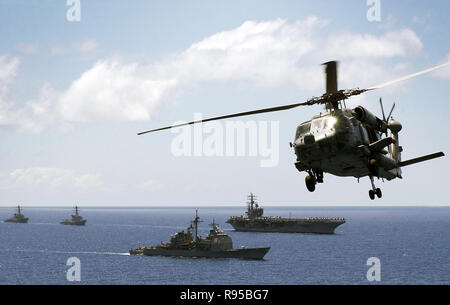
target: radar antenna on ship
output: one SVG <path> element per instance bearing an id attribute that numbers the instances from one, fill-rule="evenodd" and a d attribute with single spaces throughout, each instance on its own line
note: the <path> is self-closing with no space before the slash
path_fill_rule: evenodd
<path id="1" fill-rule="evenodd" d="M 213 218 L 213 222 L 209 225 L 214 228 L 215 227 L 217 227 L 217 223 L 215 223 L 215 218 Z"/>
<path id="2" fill-rule="evenodd" d="M 202 222 L 198 216 L 198 210 L 196 210 L 196 215 L 195 219 L 190 223 L 195 225 L 194 226 L 195 240 L 196 241 L 198 241 L 199 238 L 198 233 L 198 223 L 201 222 Z"/>

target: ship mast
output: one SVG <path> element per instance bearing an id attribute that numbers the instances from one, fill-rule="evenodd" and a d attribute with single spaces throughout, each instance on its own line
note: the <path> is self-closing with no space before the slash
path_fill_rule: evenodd
<path id="1" fill-rule="evenodd" d="M 198 236 L 198 223 L 201 222 L 199 217 L 198 216 L 198 210 L 196 210 L 196 216 L 193 222 L 194 224 L 195 240 L 196 241 L 198 241 L 199 237 Z"/>
<path id="2" fill-rule="evenodd" d="M 18 205 L 18 214 L 21 214 L 20 205 Z"/>
<path id="3" fill-rule="evenodd" d="M 252 193 L 251 192 L 247 199 L 251 201 L 248 202 L 248 210 L 247 214 L 251 213 L 251 212 L 254 208 L 254 207 L 256 196 Z"/>
<path id="4" fill-rule="evenodd" d="M 78 214 L 78 208 L 79 207 L 75 206 L 75 212 L 77 216 Z"/>

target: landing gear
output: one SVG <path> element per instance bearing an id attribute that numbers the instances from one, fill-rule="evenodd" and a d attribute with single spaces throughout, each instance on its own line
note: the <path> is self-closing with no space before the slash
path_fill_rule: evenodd
<path id="1" fill-rule="evenodd" d="M 317 182 L 316 181 L 314 177 L 310 175 L 309 175 L 305 177 L 305 183 L 307 188 L 310 192 L 314 192 L 315 190 L 315 186 Z"/>
<path id="2" fill-rule="evenodd" d="M 312 170 L 308 170 L 308 174 L 305 178 L 305 183 L 307 188 L 310 192 L 314 192 L 315 190 L 315 185 L 318 183 L 323 183 L 323 172 L 324 171 L 311 169 Z"/>
<path id="3" fill-rule="evenodd" d="M 376 163 L 376 159 L 370 159 L 369 162 L 368 168 L 372 176 L 377 176 L 377 170 Z"/>
<path id="4" fill-rule="evenodd" d="M 375 191 L 376 194 L 378 198 L 381 198 L 382 197 L 382 193 L 380 188 L 377 188 Z"/>
<path id="5" fill-rule="evenodd" d="M 375 195 L 379 198 L 383 197 L 382 196 L 382 192 L 380 188 L 376 188 L 374 183 L 374 179 L 373 176 L 369 176 L 371 181 L 372 188 L 373 189 L 369 190 L 369 196 L 371 200 L 373 200 L 375 199 Z"/>

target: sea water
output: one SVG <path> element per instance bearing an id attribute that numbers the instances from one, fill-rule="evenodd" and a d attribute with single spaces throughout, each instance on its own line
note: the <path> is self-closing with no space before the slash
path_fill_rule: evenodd
<path id="1" fill-rule="evenodd" d="M 265 207 L 265 215 L 289 217 L 346 217 L 346 223 L 338 227 L 333 235 L 302 234 L 296 233 L 257 233 L 237 232 L 225 222 L 228 216 L 245 214 L 243 207 L 150 207 L 146 208 L 118 207 L 82 207 L 80 214 L 88 220 L 85 226 L 65 226 L 58 223 L 63 219 L 71 217 L 71 208 L 29 207 L 24 206 L 23 213 L 30 218 L 28 224 L 0 223 L 0 284 L 235 284 L 414 284 L 450 284 L 450 207 Z M 208 235 L 209 225 L 214 219 L 226 233 L 232 237 L 234 247 L 272 247 L 263 260 L 184 258 L 129 256 L 127 250 L 141 246 L 155 245 L 169 240 L 171 235 L 188 227 L 197 209 L 203 222 L 199 226 L 199 233 L 203 236 Z M 372 256 L 379 259 L 380 282 L 369 282 L 366 275 L 371 267 L 367 262 Z M 72 256 L 79 259 L 80 281 L 68 281 L 67 274 L 73 266 L 67 262 Z M 15 211 L 13 207 L 0 207 L 0 220 L 11 217 Z"/>

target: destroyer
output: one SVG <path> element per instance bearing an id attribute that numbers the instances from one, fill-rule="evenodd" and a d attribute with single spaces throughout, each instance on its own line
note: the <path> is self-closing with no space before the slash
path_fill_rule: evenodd
<path id="1" fill-rule="evenodd" d="M 77 206 L 75 206 L 75 215 L 71 215 L 71 219 L 66 219 L 60 222 L 61 224 L 66 225 L 79 225 L 77 226 L 85 225 L 85 224 L 87 220 L 80 216 L 78 212 L 79 210 Z"/>
<path id="2" fill-rule="evenodd" d="M 17 207 L 17 213 L 14 214 L 14 216 L 6 220 L 5 221 L 5 222 L 20 223 L 27 223 L 29 218 L 25 217 L 21 212 L 21 209 L 19 204 Z"/>
<path id="3" fill-rule="evenodd" d="M 187 257 L 220 258 L 262 259 L 271 247 L 259 248 L 248 248 L 242 247 L 239 249 L 233 249 L 232 243 L 232 239 L 222 231 L 213 220 L 212 227 L 207 237 L 201 238 L 198 234 L 198 224 L 200 221 L 196 210 L 196 215 L 189 228 L 187 228 L 187 232 L 181 231 L 172 236 L 170 242 L 151 247 L 143 247 L 129 250 L 130 255 L 164 256 Z"/>
<path id="4" fill-rule="evenodd" d="M 336 227 L 346 222 L 344 218 L 291 218 L 271 217 L 263 216 L 263 208 L 260 207 L 256 201 L 256 196 L 251 193 L 248 197 L 248 208 L 245 216 L 231 216 L 226 222 L 233 226 L 236 231 L 259 232 L 270 232 L 293 233 L 308 233 L 329 234 L 333 234 Z"/>

